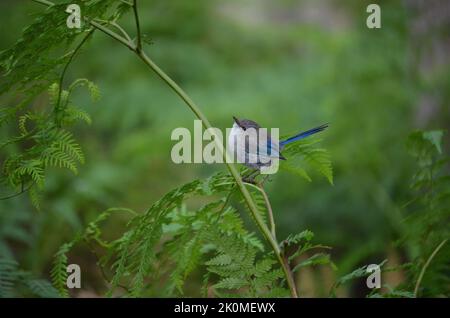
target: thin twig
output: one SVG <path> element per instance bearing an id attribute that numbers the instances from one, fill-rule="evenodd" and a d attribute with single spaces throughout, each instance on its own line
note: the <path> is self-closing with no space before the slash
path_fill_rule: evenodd
<path id="1" fill-rule="evenodd" d="M 112 25 L 120 31 L 125 37 L 129 42 L 132 42 L 132 40 L 130 36 L 128 34 L 120 25 L 115 22 L 110 22 L 111 26 Z"/>
<path id="2" fill-rule="evenodd" d="M 275 223 L 273 215 L 273 212 L 270 201 L 267 195 L 267 194 L 261 184 L 259 183 L 256 185 L 252 183 L 246 182 L 244 182 L 245 184 L 250 186 L 258 190 L 263 196 L 269 218 L 270 225 L 272 236 L 276 239 Z"/>
<path id="3" fill-rule="evenodd" d="M 417 297 L 419 288 L 420 285 L 426 270 L 431 262 L 432 260 L 443 246 L 448 240 L 449 239 L 445 239 L 439 244 L 429 257 L 423 267 L 420 273 L 417 281 L 415 286 L 414 293 L 414 297 Z"/>
<path id="4" fill-rule="evenodd" d="M 273 237 L 276 239 L 276 233 L 275 224 L 272 207 L 269 199 L 267 194 L 264 189 L 261 183 L 258 183 L 258 188 L 260 188 L 260 190 L 264 198 L 268 213 L 269 217 L 270 224 Z"/>
<path id="5" fill-rule="evenodd" d="M 141 33 L 139 18 L 138 14 L 137 1 L 138 0 L 133 0 L 133 10 L 135 19 L 136 27 L 137 39 L 136 50 L 138 53 L 141 52 L 142 48 L 142 44 Z"/>
<path id="6" fill-rule="evenodd" d="M 104 281 L 105 280 L 109 285 L 111 281 L 107 276 L 105 271 L 103 267 L 102 267 L 100 258 L 96 252 L 93 246 L 91 245 L 89 240 L 85 238 L 84 240 L 89 249 L 96 259 L 97 260 L 97 264 L 100 270 L 101 275 Z M 117 284 L 117 286 L 123 289 L 127 292 L 130 293 L 131 291 L 128 287 L 121 284 Z"/>
<path id="7" fill-rule="evenodd" d="M 131 43 L 133 41 L 129 35 L 125 30 L 125 29 L 120 26 L 119 24 L 114 21 L 116 20 L 110 21 L 96 18 L 95 21 L 106 25 L 110 25 L 114 27 L 124 36 L 127 41 Z"/>
<path id="8" fill-rule="evenodd" d="M 93 26 L 107 35 L 116 40 L 130 49 L 130 50 L 135 51 L 135 45 L 130 41 L 129 41 L 125 38 L 111 30 L 105 27 L 95 20 L 89 20 L 88 22 Z"/>
<path id="9" fill-rule="evenodd" d="M 22 186 L 20 192 L 15 193 L 4 197 L 1 197 L 0 200 L 5 200 L 13 198 L 18 196 L 28 191 L 34 184 L 34 182 L 32 182 L 25 188 L 22 183 Z"/>
<path id="10" fill-rule="evenodd" d="M 48 6 L 52 6 L 55 4 L 51 2 L 46 0 L 31 0 L 37 3 L 42 4 Z"/>
<path id="11" fill-rule="evenodd" d="M 220 217 L 224 211 L 230 200 L 235 188 L 235 185 L 233 185 L 228 194 L 220 211 L 219 212 Z"/>
<path id="12" fill-rule="evenodd" d="M 64 67 L 59 80 L 59 85 L 58 96 L 57 101 L 55 106 L 55 110 L 56 112 L 59 108 L 60 103 L 62 94 L 64 78 L 66 73 L 69 66 L 73 60 L 74 57 L 79 51 L 83 45 L 93 33 L 96 29 L 91 29 L 88 33 L 77 46 L 74 50 L 72 54 L 70 56 L 67 62 Z"/>

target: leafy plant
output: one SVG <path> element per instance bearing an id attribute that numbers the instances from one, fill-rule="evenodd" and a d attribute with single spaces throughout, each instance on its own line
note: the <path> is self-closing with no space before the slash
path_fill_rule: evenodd
<path id="1" fill-rule="evenodd" d="M 289 262 L 275 236 L 275 223 L 270 202 L 261 182 L 257 186 L 244 183 L 236 167 L 232 163 L 227 163 L 230 175 L 219 173 L 204 181 L 195 180 L 170 192 L 154 204 L 146 213 L 134 217 L 129 224 L 129 229 L 117 240 L 107 243 L 99 238 L 101 232 L 97 224 L 105 218 L 103 214 L 71 242 L 63 245 L 56 255 L 52 278 L 55 286 L 63 297 L 68 295 L 65 288 L 67 253 L 75 244 L 82 240 L 89 242 L 94 241 L 108 250 L 100 262 L 103 266 L 111 261 L 114 272 L 111 282 L 110 294 L 119 286 L 124 286 L 130 296 L 138 296 L 149 289 L 148 281 L 167 273 L 165 263 L 176 264 L 168 278 L 167 294 L 182 293 L 184 283 L 188 275 L 199 266 L 206 268 L 205 287 L 215 278 L 216 282 L 212 286 L 216 294 L 222 294 L 222 290 L 233 290 L 246 295 L 298 295 Z M 75 56 L 96 30 L 101 31 L 128 48 L 171 87 L 202 122 L 205 128 L 211 128 L 209 121 L 199 108 L 183 90 L 148 57 L 143 49 L 137 1 L 129 2 L 114 0 L 94 0 L 81 2 L 84 20 L 83 29 L 73 31 L 65 28 L 65 7 L 73 1 L 54 4 L 45 0 L 36 0 L 36 2 L 47 6 L 46 12 L 25 30 L 21 39 L 10 49 L 0 53 L 1 64 L 8 76 L 6 82 L 2 84 L 2 91 L 16 92 L 22 100 L 17 106 L 7 108 L 2 115 L 2 124 L 18 118 L 19 135 L 3 141 L 2 147 L 13 144 L 28 145 L 24 150 L 14 150 L 4 162 L 3 173 L 10 187 L 20 189 L 16 196 L 29 189 L 33 204 L 39 205 L 38 194 L 44 185 L 46 170 L 51 167 L 67 168 L 76 174 L 78 163 L 84 162 L 84 156 L 79 145 L 68 128 L 77 121 L 91 122 L 89 115 L 73 105 L 69 97 L 76 86 L 86 85 L 95 100 L 99 95 L 97 87 L 90 81 L 83 79 L 75 80 L 66 91 L 63 87 L 65 72 Z M 289 149 L 291 157 L 301 156 L 332 183 L 331 164 L 325 150 L 304 145 Z M 261 233 L 271 248 L 270 252 L 265 250 L 265 245 L 244 228 L 236 210 L 227 206 L 228 200 L 236 188 L 241 192 L 243 201 Z M 193 196 L 211 196 L 226 193 L 225 198 L 208 203 L 194 213 L 183 212 L 182 207 L 186 199 Z M 49 86 L 49 111 L 33 112 L 24 108 L 41 93 L 46 85 Z M 117 21 L 128 9 L 133 11 L 137 37 L 133 40 Z M 302 266 L 329 263 L 329 257 L 319 254 L 306 262 L 298 264 L 295 270 Z M 72 51 L 55 58 L 60 48 L 73 43 L 82 34 L 82 39 Z M 271 230 L 266 222 L 263 211 L 269 215 Z M 56 69 L 62 66 L 62 72 L 57 82 Z M 306 171 L 302 170 L 303 175 L 309 179 Z M 299 249 L 294 256 L 301 254 Z"/>
<path id="2" fill-rule="evenodd" d="M 450 249 L 447 244 L 450 236 L 447 222 L 443 221 L 448 219 L 450 215 L 450 172 L 449 167 L 450 157 L 443 153 L 442 139 L 444 131 L 437 130 L 433 131 L 416 131 L 409 136 L 407 146 L 410 153 L 416 160 L 418 169 L 412 180 L 411 187 L 414 192 L 414 198 L 409 201 L 405 207 L 408 213 L 407 217 L 409 229 L 405 239 L 413 241 L 417 247 L 413 252 L 414 263 L 417 265 L 411 273 L 411 278 L 414 282 L 414 293 L 416 297 L 421 293 L 426 296 L 433 295 L 444 295 L 449 296 L 449 271 Z"/>
<path id="3" fill-rule="evenodd" d="M 35 278 L 31 273 L 19 269 L 17 262 L 12 259 L 0 257 L 0 298 L 7 297 L 38 297 L 55 298 L 60 296 L 57 291 L 50 282 L 44 279 Z"/>
<path id="4" fill-rule="evenodd" d="M 404 221 L 407 225 L 404 235 L 396 244 L 410 251 L 409 262 L 393 268 L 384 268 L 385 261 L 379 265 L 383 272 L 394 271 L 403 271 L 407 273 L 407 279 L 398 286 L 394 287 L 384 284 L 385 291 L 373 290 L 367 297 L 404 297 L 409 298 L 423 296 L 435 297 L 440 296 L 449 297 L 449 281 L 448 274 L 449 270 L 450 250 L 447 245 L 449 237 L 448 224 L 442 220 L 447 220 L 450 215 L 449 204 L 450 185 L 449 166 L 450 158 L 443 153 L 442 137 L 444 136 L 444 131 L 440 130 L 432 131 L 416 131 L 410 134 L 406 143 L 408 151 L 413 157 L 417 164 L 417 172 L 412 176 L 411 187 L 414 196 L 402 207 L 405 213 Z M 336 291 L 339 286 L 356 279 L 368 276 L 365 265 L 338 279 L 331 290 L 331 295 L 336 297 Z"/>
<path id="5" fill-rule="evenodd" d="M 245 229 L 243 222 L 236 209 L 228 205 L 228 197 L 234 192 L 234 184 L 231 177 L 223 173 L 218 173 L 205 180 L 195 180 L 171 191 L 155 203 L 146 213 L 137 215 L 130 220 L 127 231 L 118 239 L 108 242 L 101 240 L 99 222 L 105 220 L 111 213 L 102 213 L 97 220 L 89 224 L 85 233 L 79 236 L 73 241 L 62 246 L 56 255 L 55 266 L 52 272 L 55 286 L 64 286 L 66 277 L 65 270 L 69 248 L 79 242 L 96 243 L 105 250 L 98 264 L 105 270 L 112 269 L 113 275 L 108 281 L 109 287 L 108 295 L 113 295 L 118 286 L 125 290 L 125 294 L 132 296 L 152 295 L 152 292 L 164 290 L 164 296 L 184 295 L 184 287 L 193 273 L 201 271 L 204 278 L 202 290 L 221 296 L 276 297 L 289 295 L 289 290 L 285 288 L 285 277 L 282 270 L 278 267 L 273 251 L 267 251 L 265 245 L 252 233 Z M 309 230 L 283 240 L 281 247 L 284 252 L 289 247 L 297 247 L 296 251 L 284 259 L 288 263 L 295 260 L 297 256 L 311 249 L 327 247 L 310 243 L 314 235 Z M 187 211 L 184 201 L 196 196 L 209 197 L 212 201 L 195 211 Z M 329 264 L 329 257 L 324 254 L 316 254 L 307 260 L 300 263 L 292 270 L 297 271 L 300 267 L 321 264 Z M 214 196 L 228 194 L 220 200 L 213 200 Z M 67 291 L 60 290 L 62 295 L 67 295 Z"/>
<path id="6" fill-rule="evenodd" d="M 50 103 L 50 111 L 36 112 L 28 111 L 18 117 L 19 134 L 3 142 L 1 147 L 20 142 L 29 146 L 21 151 L 14 151 L 4 160 L 3 167 L 4 178 L 11 188 L 20 188 L 20 193 L 26 189 L 30 191 L 31 200 L 35 206 L 39 207 L 38 193 L 44 187 L 46 170 L 52 167 L 65 168 L 77 174 L 77 164 L 85 162 L 84 155 L 80 146 L 76 141 L 72 133 L 66 129 L 80 121 L 91 123 L 90 115 L 73 105 L 70 99 L 70 95 L 74 88 L 81 85 L 87 85 L 93 99 L 97 99 L 99 95 L 97 87 L 93 83 L 83 79 L 75 80 L 70 86 L 68 90 L 61 90 L 57 83 L 52 84 L 48 91 Z"/>

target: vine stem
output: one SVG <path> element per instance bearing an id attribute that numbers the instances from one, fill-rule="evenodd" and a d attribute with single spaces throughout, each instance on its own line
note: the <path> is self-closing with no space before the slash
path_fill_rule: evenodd
<path id="1" fill-rule="evenodd" d="M 278 243 L 262 219 L 255 203 L 249 192 L 245 186 L 238 171 L 229 158 L 227 151 L 223 149 L 223 145 L 220 138 L 216 135 L 212 126 L 207 118 L 200 109 L 183 89 L 174 81 L 155 63 L 147 56 L 140 45 L 141 35 L 136 1 L 134 0 L 132 5 L 136 21 L 137 37 L 137 45 L 131 42 L 120 35 L 102 25 L 94 20 L 85 19 L 89 24 L 121 43 L 137 54 L 138 57 L 153 71 L 182 99 L 195 115 L 199 119 L 202 121 L 203 126 L 211 132 L 227 167 L 235 181 L 250 211 L 252 216 L 265 239 L 266 239 L 274 252 L 283 271 L 292 297 L 296 298 L 298 297 L 294 279 L 288 263 L 283 257 L 282 252 Z M 50 6 L 55 5 L 48 0 L 32 0 L 38 3 Z"/>
<path id="2" fill-rule="evenodd" d="M 63 86 L 65 75 L 72 61 L 76 54 L 80 51 L 82 46 L 83 46 L 92 34 L 94 33 L 95 29 L 91 29 L 80 42 L 73 51 L 64 67 L 59 80 L 58 95 L 56 104 L 55 108 L 55 112 L 59 110 L 60 108 L 61 97 L 62 97 Z"/>
<path id="3" fill-rule="evenodd" d="M 417 281 L 415 286 L 414 293 L 414 297 L 418 298 L 417 297 L 419 288 L 424 275 L 426 270 L 430 264 L 432 260 L 443 246 L 448 240 L 449 239 L 445 239 L 438 245 L 429 257 L 423 267 L 420 273 Z"/>
<path id="4" fill-rule="evenodd" d="M 34 184 L 34 182 L 32 182 L 25 188 L 23 184 L 22 182 L 22 184 L 20 192 L 17 192 L 13 194 L 5 196 L 0 198 L 0 201 L 5 200 L 7 200 L 18 196 L 24 193 L 30 189 Z"/>
<path id="5" fill-rule="evenodd" d="M 139 19 L 138 12 L 137 4 L 137 0 L 133 0 L 133 2 L 132 6 L 135 20 L 137 37 L 136 51 L 139 52 L 143 51 L 142 50 L 142 45 L 141 32 Z"/>
<path id="6" fill-rule="evenodd" d="M 267 210 L 268 216 L 269 216 L 270 228 L 273 237 L 276 239 L 276 230 L 273 212 L 269 198 L 261 183 L 259 183 L 256 185 L 251 183 L 245 182 L 245 184 L 254 188 L 258 190 L 263 196 Z"/>

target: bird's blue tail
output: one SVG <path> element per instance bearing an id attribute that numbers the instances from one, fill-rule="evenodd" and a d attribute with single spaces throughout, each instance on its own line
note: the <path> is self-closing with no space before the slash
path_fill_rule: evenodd
<path id="1" fill-rule="evenodd" d="M 324 130 L 328 127 L 328 124 L 324 124 L 324 125 L 319 126 L 309 130 L 302 132 L 287 139 L 280 142 L 280 146 L 282 147 L 292 142 L 300 140 Z"/>

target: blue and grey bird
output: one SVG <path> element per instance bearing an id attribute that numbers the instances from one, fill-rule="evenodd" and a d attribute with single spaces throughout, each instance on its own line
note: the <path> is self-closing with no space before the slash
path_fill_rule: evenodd
<path id="1" fill-rule="evenodd" d="M 301 132 L 279 142 L 271 139 L 269 133 L 267 133 L 266 143 L 259 141 L 252 135 L 245 134 L 247 130 L 253 128 L 256 132 L 261 128 L 259 124 L 254 121 L 246 119 L 239 119 L 233 116 L 234 122 L 233 126 L 230 132 L 228 140 L 229 148 L 233 150 L 233 155 L 237 157 L 238 162 L 243 164 L 250 168 L 259 170 L 263 167 L 271 165 L 271 160 L 275 158 L 283 160 L 287 159 L 280 153 L 287 144 L 301 140 L 324 130 L 328 127 L 328 124 L 324 124 L 320 126 Z M 263 145 L 267 144 L 267 147 L 258 147 L 262 144 Z M 240 143 L 237 140 L 245 140 Z"/>

